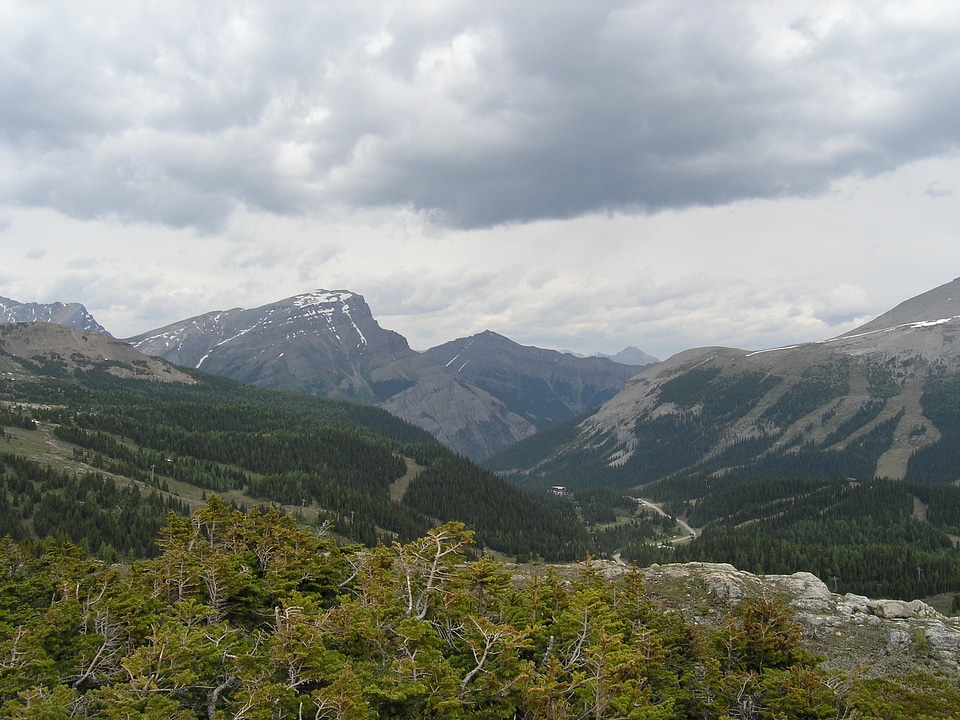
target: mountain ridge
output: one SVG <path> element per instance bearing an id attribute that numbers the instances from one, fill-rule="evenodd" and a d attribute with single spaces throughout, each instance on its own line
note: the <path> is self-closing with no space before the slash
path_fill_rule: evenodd
<path id="1" fill-rule="evenodd" d="M 428 430 L 445 444 L 470 457 L 486 456 L 534 432 L 534 426 L 508 412 L 498 401 L 477 388 L 456 380 L 448 371 L 410 348 L 403 335 L 380 327 L 362 296 L 347 290 L 316 290 L 247 310 L 214 311 L 129 338 L 127 342 L 146 353 L 252 384 L 377 405 Z"/>
<path id="2" fill-rule="evenodd" d="M 510 456 L 491 459 L 487 466 L 534 481 L 560 469 L 566 457 L 588 458 L 594 474 L 613 476 L 617 485 L 639 485 L 677 473 L 731 470 L 798 473 L 805 462 L 816 473 L 840 472 L 908 478 L 913 457 L 955 433 L 950 420 L 933 419 L 925 401 L 940 382 L 960 376 L 960 278 L 897 305 L 893 310 L 841 336 L 822 341 L 754 351 L 717 347 L 693 348 L 677 354 L 629 379 L 624 390 L 578 424 L 575 440 L 529 454 L 526 467 L 511 467 Z M 854 454 L 865 453 L 855 463 Z"/>
<path id="3" fill-rule="evenodd" d="M 97 332 L 109 336 L 109 332 L 101 326 L 82 304 L 57 302 L 51 303 L 23 303 L 4 297 L 0 297 L 0 323 L 31 322 L 46 322 L 62 325 L 83 331 Z"/>
<path id="4" fill-rule="evenodd" d="M 196 381 L 168 362 L 145 355 L 129 345 L 106 334 L 80 330 L 55 323 L 30 321 L 14 323 L 0 323 L 0 362 L 12 373 L 44 371 L 55 376 L 68 376 L 107 363 L 106 372 L 118 378 L 132 378 L 164 382 L 176 382 L 190 385 Z"/>
<path id="5" fill-rule="evenodd" d="M 515 400 L 510 387 L 479 385 L 430 356 L 442 351 L 414 352 L 401 334 L 380 327 L 362 296 L 346 290 L 317 290 L 248 310 L 213 311 L 129 338 L 129 343 L 147 354 L 249 383 L 374 404 L 428 430 L 449 447 L 471 458 L 487 457 L 534 433 L 545 423 Z M 596 359 L 576 361 L 583 370 L 601 365 L 607 370 L 601 401 L 618 390 L 635 369 Z M 514 354 L 560 353 L 521 346 L 508 339 Z M 537 383 L 521 373 L 518 383 Z M 561 419 L 572 416 L 567 409 Z"/>
<path id="6" fill-rule="evenodd" d="M 611 397 L 638 368 L 590 358 L 573 359 L 555 351 L 521 345 L 496 334 L 510 349 L 484 364 L 489 375 L 510 376 L 506 381 L 477 383 L 471 372 L 459 373 L 434 359 L 445 345 L 420 353 L 413 351 L 403 335 L 379 326 L 363 296 L 348 290 L 314 290 L 251 309 L 214 310 L 126 339 L 133 347 L 174 364 L 227 376 L 242 382 L 377 405 L 428 430 L 449 447 L 475 460 L 487 457 L 555 422 L 562 421 Z M 30 321 L 70 320 L 59 303 L 45 306 L 46 311 L 10 300 L 6 303 Z M 69 308 L 80 328 L 101 327 L 79 306 Z M 563 365 L 559 377 L 549 364 Z"/>

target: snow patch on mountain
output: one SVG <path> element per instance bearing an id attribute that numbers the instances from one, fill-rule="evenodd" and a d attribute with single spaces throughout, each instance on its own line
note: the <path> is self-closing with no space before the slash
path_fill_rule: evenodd
<path id="1" fill-rule="evenodd" d="M 312 306 L 321 306 L 335 303 L 339 303 L 343 304 L 356 295 L 348 291 L 334 291 L 319 290 L 296 296 L 292 299 L 291 304 L 296 307 L 301 308 Z"/>

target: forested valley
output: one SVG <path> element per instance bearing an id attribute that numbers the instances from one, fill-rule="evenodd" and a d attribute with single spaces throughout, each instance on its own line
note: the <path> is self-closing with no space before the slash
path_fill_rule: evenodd
<path id="1" fill-rule="evenodd" d="M 129 560 L 156 555 L 155 535 L 169 510 L 186 514 L 209 494 L 219 493 L 240 509 L 276 505 L 315 527 L 327 523 L 340 538 L 373 546 L 378 542 L 407 541 L 448 520 L 462 520 L 477 532 L 477 547 L 548 561 L 577 561 L 591 552 L 590 537 L 569 503 L 555 498 L 524 493 L 443 447 L 422 430 L 374 408 L 296 394 L 265 390 L 197 372 L 195 385 L 118 379 L 105 364 L 63 377 L 0 380 L 0 430 L 8 428 L 0 439 L 0 529 L 14 539 L 49 536 L 66 538 L 103 560 Z M 55 445 L 63 451 L 59 457 L 47 451 Z"/>

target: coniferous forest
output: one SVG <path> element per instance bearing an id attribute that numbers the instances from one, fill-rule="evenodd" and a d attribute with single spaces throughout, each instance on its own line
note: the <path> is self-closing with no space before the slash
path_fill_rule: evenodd
<path id="1" fill-rule="evenodd" d="M 839 592 L 852 592 L 873 597 L 921 598 L 960 590 L 960 551 L 956 531 L 960 516 L 960 488 L 950 485 L 936 485 L 884 480 L 862 482 L 845 479 L 819 480 L 798 477 L 740 476 L 729 474 L 721 477 L 700 476 L 648 486 L 650 495 L 663 501 L 665 507 L 703 530 L 695 542 L 678 546 L 671 556 L 678 562 L 695 561 L 728 562 L 741 569 L 760 574 L 786 574 L 802 570 L 814 573 Z"/>

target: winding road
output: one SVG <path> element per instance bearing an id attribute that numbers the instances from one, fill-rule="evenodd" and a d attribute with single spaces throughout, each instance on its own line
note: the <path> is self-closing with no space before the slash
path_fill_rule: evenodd
<path id="1" fill-rule="evenodd" d="M 684 521 L 673 516 L 674 521 L 682 528 L 686 531 L 687 535 L 673 538 L 670 542 L 674 544 L 687 541 L 697 537 L 699 533 Z M 633 498 L 643 507 L 649 508 L 665 517 L 671 517 L 667 512 L 663 510 L 661 506 L 646 498 Z"/>

